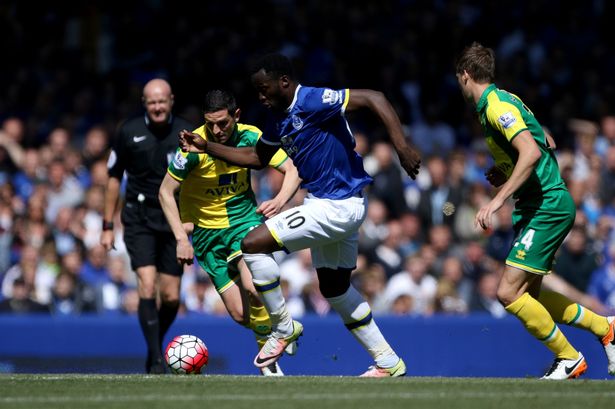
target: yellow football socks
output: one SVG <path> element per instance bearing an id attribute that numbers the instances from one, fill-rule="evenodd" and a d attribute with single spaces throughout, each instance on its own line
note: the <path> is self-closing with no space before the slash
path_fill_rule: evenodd
<path id="1" fill-rule="evenodd" d="M 575 326 L 589 331 L 601 338 L 609 331 L 609 324 L 606 317 L 599 315 L 588 309 L 572 301 L 563 295 L 552 291 L 542 290 L 538 299 L 541 304 L 546 308 L 556 322 Z"/>
<path id="2" fill-rule="evenodd" d="M 522 296 L 506 307 L 506 310 L 517 317 L 531 334 L 538 339 L 559 358 L 566 359 L 577 359 L 579 354 L 562 333 L 545 307 L 535 299 L 528 293 L 524 293 Z"/>

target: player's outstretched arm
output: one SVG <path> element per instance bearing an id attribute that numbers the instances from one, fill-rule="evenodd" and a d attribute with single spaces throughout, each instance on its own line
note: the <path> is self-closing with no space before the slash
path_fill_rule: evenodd
<path id="1" fill-rule="evenodd" d="M 194 250 L 189 240 L 185 227 L 180 218 L 179 211 L 175 198 L 175 192 L 180 188 L 180 182 L 175 179 L 167 173 L 164 178 L 159 190 L 159 200 L 166 218 L 177 241 L 176 255 L 178 263 L 192 265 L 194 257 Z"/>
<path id="2" fill-rule="evenodd" d="M 269 146 L 259 141 L 255 147 L 233 147 L 203 139 L 200 135 L 190 132 L 186 130 L 182 130 L 179 135 L 179 144 L 181 149 L 185 152 L 205 153 L 237 166 L 257 169 L 261 169 L 266 166 L 273 155 L 278 149 L 278 147 Z"/>
<path id="3" fill-rule="evenodd" d="M 363 107 L 369 108 L 376 113 L 384 124 L 390 137 L 394 147 L 398 154 L 401 165 L 411 178 L 415 179 L 419 170 L 421 161 L 419 153 L 410 146 L 407 141 L 403 132 L 399 118 L 393 107 L 382 92 L 365 89 L 351 89 L 349 92 L 349 101 L 346 109 L 351 110 Z"/>

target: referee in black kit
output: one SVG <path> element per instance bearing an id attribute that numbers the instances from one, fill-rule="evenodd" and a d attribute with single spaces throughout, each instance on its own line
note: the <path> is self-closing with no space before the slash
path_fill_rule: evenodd
<path id="1" fill-rule="evenodd" d="M 113 221 L 119 198 L 122 179 L 125 171 L 127 176 L 125 204 L 122 210 L 121 219 L 124 229 L 124 240 L 131 262 L 131 266 L 137 275 L 139 299 L 138 313 L 140 325 L 146 341 L 148 351 L 145 369 L 147 373 L 158 374 L 167 372 L 162 356 L 162 340 L 177 315 L 179 304 L 180 282 L 183 269 L 176 259 L 176 241 L 158 201 L 159 188 L 178 146 L 178 133 L 184 129 L 194 129 L 194 125 L 183 119 L 172 115 L 174 97 L 169 83 L 162 79 L 153 79 L 144 86 L 142 99 L 145 109 L 145 115 L 126 120 L 119 128 L 108 161 L 109 178 L 106 190 L 102 232 L 100 242 L 109 252 L 114 246 Z"/>

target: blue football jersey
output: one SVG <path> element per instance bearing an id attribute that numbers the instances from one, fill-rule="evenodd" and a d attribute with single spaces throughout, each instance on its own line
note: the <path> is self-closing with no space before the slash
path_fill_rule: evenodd
<path id="1" fill-rule="evenodd" d="M 303 181 L 302 186 L 315 197 L 331 199 L 343 199 L 353 196 L 373 180 L 364 169 L 361 156 L 354 151 L 355 141 L 344 115 L 349 96 L 349 89 L 337 90 L 298 86 L 291 106 L 283 113 L 274 113 L 273 122 L 269 124 L 261 138 L 262 142 L 276 146 L 281 146 L 293 161 Z"/>

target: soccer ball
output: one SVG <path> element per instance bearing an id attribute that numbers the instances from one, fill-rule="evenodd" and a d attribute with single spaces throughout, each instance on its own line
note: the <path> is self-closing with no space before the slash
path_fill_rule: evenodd
<path id="1" fill-rule="evenodd" d="M 202 369 L 208 363 L 208 349 L 202 340 L 193 335 L 178 335 L 167 346 L 165 352 L 165 360 L 171 371 L 176 374 L 200 374 Z"/>

